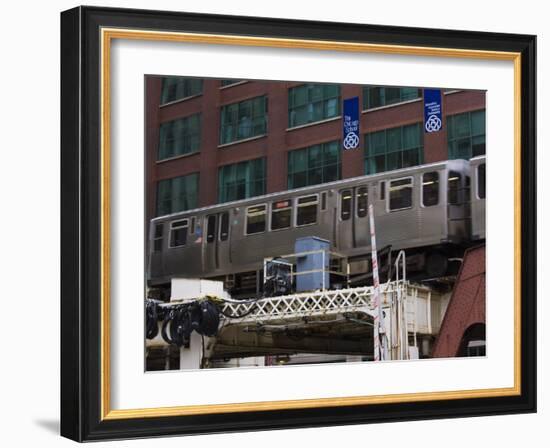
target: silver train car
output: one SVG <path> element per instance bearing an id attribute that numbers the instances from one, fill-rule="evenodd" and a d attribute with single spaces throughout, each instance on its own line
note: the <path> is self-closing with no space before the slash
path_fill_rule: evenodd
<path id="1" fill-rule="evenodd" d="M 154 218 L 149 227 L 148 284 L 151 289 L 167 287 L 172 277 L 205 278 L 224 280 L 227 288 L 234 293 L 255 291 L 260 292 L 264 258 L 293 254 L 296 238 L 314 236 L 331 241 L 331 250 L 343 255 L 349 265 L 350 280 L 355 286 L 367 281 L 371 246 L 368 205 L 373 204 L 378 249 L 390 246 L 392 251 L 407 250 L 408 271 L 431 277 L 444 276 L 449 258 L 461 256 L 465 247 L 471 244 L 473 227 L 478 239 L 484 237 L 484 198 L 477 194 L 484 158 L 475 159 L 474 189 L 470 188 L 472 174 L 470 161 L 450 160 L 269 194 Z M 475 215 L 481 220 L 472 226 L 471 214 L 472 190 L 476 192 Z"/>
<path id="2" fill-rule="evenodd" d="M 472 188 L 470 193 L 471 199 L 471 228 L 472 240 L 484 240 L 486 233 L 486 156 L 478 156 L 470 160 Z"/>

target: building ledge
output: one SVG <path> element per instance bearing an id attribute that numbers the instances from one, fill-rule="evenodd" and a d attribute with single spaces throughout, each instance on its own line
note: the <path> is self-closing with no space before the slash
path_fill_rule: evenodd
<path id="1" fill-rule="evenodd" d="M 417 102 L 421 101 L 424 97 L 420 97 L 418 98 L 417 98 L 388 105 L 367 109 L 362 110 L 363 115 L 364 114 L 377 111 L 388 109 L 400 106 Z"/>
<path id="2" fill-rule="evenodd" d="M 200 151 L 195 151 L 195 152 L 183 154 L 155 161 L 156 164 L 160 164 L 162 163 L 180 159 L 189 157 L 200 154 Z"/>
<path id="3" fill-rule="evenodd" d="M 218 149 L 222 149 L 230 146 L 239 144 L 251 141 L 257 140 L 263 138 L 267 136 L 267 133 L 244 139 L 242 139 L 234 141 L 227 143 L 221 144 L 217 146 Z"/>
<path id="4" fill-rule="evenodd" d="M 297 126 L 286 128 L 286 131 L 292 131 L 301 129 L 326 123 L 338 120 L 339 120 L 343 117 L 339 114 L 338 116 L 322 120 Z"/>
<path id="5" fill-rule="evenodd" d="M 219 90 L 223 90 L 227 89 L 241 85 L 242 85 L 249 82 L 248 80 L 244 80 L 235 83 L 219 87 Z"/>
<path id="6" fill-rule="evenodd" d="M 203 95 L 203 93 L 198 93 L 200 94 L 197 94 L 182 98 L 165 103 L 159 105 L 159 108 L 163 108 L 174 105 L 180 103 L 199 97 Z"/>

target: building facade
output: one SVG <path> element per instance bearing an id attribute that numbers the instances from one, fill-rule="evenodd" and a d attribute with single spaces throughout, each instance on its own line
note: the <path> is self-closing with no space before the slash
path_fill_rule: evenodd
<path id="1" fill-rule="evenodd" d="M 182 78 L 166 78 L 151 76 L 146 78 L 146 207 L 147 219 L 176 212 L 259 195 L 410 166 L 455 158 L 467 159 L 485 153 L 485 91 L 442 90 L 442 129 L 438 132 L 430 133 L 424 132 L 423 88 L 402 88 L 373 86 Z M 359 97 L 360 142 L 358 149 L 342 150 L 342 101 L 352 97 Z"/>

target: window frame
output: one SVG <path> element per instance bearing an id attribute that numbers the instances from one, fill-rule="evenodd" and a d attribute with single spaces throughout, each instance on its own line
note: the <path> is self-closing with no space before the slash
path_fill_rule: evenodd
<path id="1" fill-rule="evenodd" d="M 210 243 L 216 242 L 218 229 L 218 220 L 217 216 L 219 216 L 215 213 L 210 214 L 205 216 L 206 223 L 203 241 L 207 244 L 212 244 Z M 214 222 L 214 226 L 213 233 L 211 234 L 209 231 L 210 218 L 213 218 Z M 212 239 L 209 240 L 209 235 L 213 235 Z"/>
<path id="2" fill-rule="evenodd" d="M 410 168 L 414 166 L 418 166 L 424 164 L 424 135 L 422 123 L 419 120 L 412 123 L 381 129 L 363 134 L 363 167 L 365 175 L 372 175 L 390 172 L 396 170 Z M 404 147 L 404 140 L 405 128 L 411 128 L 414 127 L 418 133 L 418 146 Z M 371 146 L 371 141 L 374 135 L 384 133 L 384 152 L 375 154 Z M 398 149 L 388 150 L 388 132 L 399 130 L 401 143 Z M 403 163 L 403 159 L 404 153 L 415 151 L 419 163 L 406 166 Z M 384 165 L 383 170 L 372 171 L 370 168 L 372 160 L 380 156 L 384 156 Z M 396 168 L 388 168 L 388 157 L 398 153 L 400 158 L 400 162 Z"/>
<path id="3" fill-rule="evenodd" d="M 244 230 L 244 236 L 248 236 L 261 234 L 265 233 L 268 228 L 268 204 L 266 203 L 260 203 L 258 204 L 251 205 L 247 207 L 246 207 L 245 211 Z M 249 209 L 254 208 L 256 207 L 261 207 L 265 208 L 263 213 L 265 217 L 265 224 L 264 229 L 260 232 L 248 233 L 248 225 Z"/>
<path id="4" fill-rule="evenodd" d="M 410 87 L 402 86 L 398 87 L 386 86 L 363 86 L 361 94 L 362 94 L 362 112 L 367 112 L 385 108 L 387 108 L 405 103 L 417 101 L 422 100 L 424 92 L 422 88 Z M 383 105 L 370 107 L 369 103 L 370 95 L 370 89 L 376 89 L 374 88 L 383 89 L 399 89 L 400 100 L 395 102 L 389 103 L 384 103 Z M 403 90 L 408 88 L 409 89 L 417 89 L 417 96 L 413 98 L 403 99 Z"/>
<path id="5" fill-rule="evenodd" d="M 245 160 L 218 166 L 217 181 L 217 203 L 221 204 L 235 201 L 248 199 L 259 196 L 264 195 L 266 191 L 267 183 L 267 156 L 263 156 L 257 158 Z M 241 180 L 234 180 L 230 185 L 226 182 L 222 182 L 222 177 L 227 177 L 227 173 L 223 173 L 230 167 L 234 167 L 233 169 L 237 170 L 239 165 L 244 164 L 250 165 L 261 160 L 262 162 L 262 178 L 246 178 L 244 182 L 245 188 L 245 192 L 252 189 L 251 186 L 257 182 L 262 181 L 262 192 L 258 194 L 245 195 L 244 197 L 228 197 L 228 185 L 234 187 L 240 184 Z M 256 168 L 248 166 L 247 170 L 257 169 Z"/>
<path id="6" fill-rule="evenodd" d="M 190 222 L 189 218 L 184 218 L 178 219 L 170 222 L 170 229 L 168 245 L 169 249 L 179 248 L 183 247 L 187 245 L 187 239 L 189 235 L 189 230 Z M 186 229 L 185 238 L 185 244 L 175 245 L 173 243 L 173 232 L 181 229 Z M 183 222 L 185 222 L 185 225 L 175 225 Z"/>
<path id="7" fill-rule="evenodd" d="M 440 189 L 441 189 L 440 175 L 439 171 L 428 171 L 420 173 L 420 186 L 421 184 L 420 193 L 420 206 L 423 208 L 429 208 L 439 206 L 441 203 L 441 193 Z M 437 203 L 430 205 L 426 205 L 424 201 L 424 176 L 427 174 L 437 174 Z"/>
<path id="8" fill-rule="evenodd" d="M 230 230 L 231 226 L 230 223 L 230 213 L 229 211 L 219 212 L 218 240 L 220 242 L 225 242 L 229 240 L 230 238 Z M 222 235 L 223 223 L 224 216 L 225 217 L 227 217 L 227 229 L 226 236 L 224 239 Z"/>
<path id="9" fill-rule="evenodd" d="M 319 210 L 320 206 L 319 199 L 319 195 L 320 194 L 316 193 L 305 195 L 295 198 L 295 206 L 296 210 L 294 220 L 294 227 L 298 228 L 299 227 L 304 227 L 317 224 L 319 220 Z M 315 222 L 311 223 L 303 224 L 298 224 L 298 216 L 299 214 L 298 209 L 301 207 L 305 207 L 312 204 L 316 204 L 316 218 Z M 314 196 L 316 197 L 316 201 L 305 204 L 299 204 L 299 200 L 305 198 Z"/>
<path id="10" fill-rule="evenodd" d="M 191 173 L 179 176 L 172 177 L 165 179 L 159 179 L 156 183 L 155 206 L 155 216 L 158 217 L 165 216 L 190 210 L 197 208 L 200 194 L 200 172 L 191 172 Z M 194 205 L 180 209 L 175 207 L 176 201 L 180 196 L 175 197 L 174 193 L 175 189 L 174 184 L 181 181 L 189 177 L 193 177 L 196 184 L 194 188 L 195 193 L 194 198 Z M 165 200 L 161 199 L 161 193 L 162 185 L 168 185 L 170 194 L 169 197 L 170 204 L 168 213 L 161 213 L 161 202 L 165 202 Z M 186 188 L 184 197 L 189 198 L 192 193 L 187 191 L 187 179 L 184 182 Z"/>
<path id="11" fill-rule="evenodd" d="M 381 201 L 386 201 L 386 191 L 387 181 L 385 180 L 380 180 L 378 183 L 378 200 Z"/>
<path id="12" fill-rule="evenodd" d="M 464 194 L 463 190 L 464 188 L 462 184 L 463 180 L 464 173 L 454 170 L 448 170 L 446 178 L 447 182 L 446 188 L 447 192 L 447 205 L 458 206 L 463 205 L 464 199 Z M 450 186 L 450 181 L 452 180 L 451 173 L 458 175 L 459 182 L 456 193 L 457 197 L 457 201 L 451 203 L 449 195 L 451 191 Z"/>
<path id="13" fill-rule="evenodd" d="M 329 120 L 336 119 L 342 115 L 342 90 L 340 84 L 328 83 L 304 83 L 289 88 L 287 92 L 288 100 L 287 112 L 288 118 L 287 122 L 288 124 L 287 131 L 303 127 L 320 123 Z M 320 120 L 310 121 L 304 123 L 296 124 L 291 124 L 292 111 L 310 104 L 322 103 L 324 111 L 326 103 L 336 97 L 336 115 L 332 116 L 323 116 Z M 338 95 L 325 98 L 324 95 L 322 100 L 316 101 L 309 101 L 309 90 L 310 86 L 334 86 L 338 87 Z M 308 99 L 305 103 L 298 106 L 294 105 L 291 106 L 291 96 L 293 92 L 300 88 L 304 88 L 308 89 Z"/>
<path id="14" fill-rule="evenodd" d="M 342 179 L 342 157 L 340 149 L 341 141 L 337 139 L 323 142 L 304 147 L 292 149 L 287 152 L 287 190 L 308 187 L 317 185 L 321 185 L 325 183 L 337 181 Z M 321 161 L 325 163 L 326 153 L 330 153 L 329 149 L 332 144 L 336 145 L 337 151 L 336 149 L 337 159 L 336 164 L 323 164 L 317 167 L 310 167 L 309 163 L 311 150 L 316 147 L 320 147 L 320 151 Z M 305 152 L 306 162 L 306 167 L 305 171 L 298 171 L 294 170 L 294 164 L 291 165 L 291 160 L 298 152 Z M 291 185 L 291 179 L 293 179 L 296 174 L 302 172 L 306 174 L 306 181 L 305 185 L 295 186 L 293 180 Z M 317 183 L 309 183 L 310 173 L 316 169 L 321 169 L 321 182 Z M 335 179 L 330 180 L 325 177 L 325 170 L 334 166 L 336 167 L 337 175 Z"/>
<path id="15" fill-rule="evenodd" d="M 456 113 L 446 116 L 447 136 L 447 148 L 448 158 L 451 160 L 457 160 L 463 158 L 456 156 L 454 149 L 452 154 L 451 151 L 451 143 L 459 140 L 469 138 L 469 151 L 467 160 L 472 159 L 470 158 L 481 156 L 482 154 L 473 155 L 473 144 L 472 140 L 476 137 L 484 136 L 484 140 L 485 150 L 483 154 L 486 154 L 487 136 L 487 119 L 486 108 L 479 109 Z M 469 135 L 463 137 L 450 139 L 450 132 L 456 118 L 462 116 L 468 116 Z M 472 129 L 472 114 L 483 112 L 485 125 L 484 132 L 483 134 L 473 134 Z"/>
<path id="16" fill-rule="evenodd" d="M 414 176 L 404 176 L 398 178 L 390 179 L 388 180 L 389 186 L 386 197 L 386 212 L 391 213 L 406 210 L 414 209 Z M 403 180 L 407 180 L 408 179 L 410 180 L 411 196 L 411 206 L 393 209 L 390 208 L 391 197 L 391 193 L 392 189 L 391 186 L 392 182 L 395 182 Z M 399 189 L 406 188 L 403 187 Z"/>
<path id="17" fill-rule="evenodd" d="M 156 162 L 162 162 L 180 157 L 184 157 L 200 153 L 201 152 L 202 136 L 202 112 L 198 112 L 186 116 L 177 118 L 160 123 L 159 128 L 158 141 L 158 145 L 156 157 Z M 178 152 L 174 151 L 174 153 L 166 157 L 161 157 L 162 143 L 162 129 L 168 125 L 175 126 L 177 122 L 187 123 L 182 126 L 188 126 L 187 122 L 190 120 L 195 119 L 195 116 L 198 123 L 198 129 L 197 133 L 190 134 L 186 134 L 182 137 L 188 138 L 198 134 L 198 148 L 196 149 L 185 152 Z M 173 128 L 170 132 L 174 133 Z"/>
<path id="18" fill-rule="evenodd" d="M 152 230 L 152 237 L 153 243 L 151 249 L 152 247 L 152 252 L 155 253 L 162 252 L 164 248 L 164 222 L 159 222 L 161 223 L 154 223 L 154 226 Z M 157 236 L 157 229 L 161 229 L 160 236 Z M 157 249 L 157 241 L 160 241 L 160 249 Z"/>
<path id="19" fill-rule="evenodd" d="M 476 168 L 476 186 L 475 190 L 476 198 L 479 200 L 486 200 L 486 162 L 484 162 L 479 164 Z M 480 194 L 480 177 L 479 173 L 482 166 L 485 173 L 484 176 L 484 194 L 482 197 Z"/>
<path id="20" fill-rule="evenodd" d="M 262 94 L 247 98 L 234 102 L 220 105 L 219 110 L 219 130 L 218 147 L 223 147 L 254 139 L 259 138 L 268 134 L 268 94 Z M 251 111 L 253 111 L 253 102 L 261 98 L 263 99 L 264 109 L 263 113 L 264 127 L 264 132 L 240 138 L 238 135 L 239 129 L 239 110 L 244 103 L 251 103 Z M 223 116 L 224 118 L 224 111 L 231 106 L 237 106 L 236 114 L 237 118 L 236 122 L 231 122 L 231 125 L 235 127 L 236 138 L 228 141 L 224 141 L 224 126 L 228 126 L 228 123 L 224 123 Z M 252 128 L 254 127 L 253 122 L 256 117 L 251 113 L 250 119 Z M 227 88 L 234 85 L 226 86 Z"/>
<path id="21" fill-rule="evenodd" d="M 366 183 L 365 185 L 356 186 L 354 194 L 355 198 L 355 204 L 354 208 L 355 212 L 355 216 L 357 219 L 361 219 L 368 218 L 369 200 L 369 187 Z M 359 202 L 358 197 L 359 190 L 363 189 L 363 187 L 366 191 L 366 202 L 367 200 L 365 215 L 360 217 L 359 212 Z"/>
<path id="22" fill-rule="evenodd" d="M 174 104 L 194 98 L 203 95 L 204 91 L 204 78 L 189 77 L 171 76 L 162 77 L 160 98 L 159 101 L 159 106 L 160 108 Z M 192 93 L 188 95 L 178 98 L 164 102 L 162 102 L 162 97 L 164 90 L 164 83 L 166 79 L 175 79 L 179 80 L 180 79 L 184 81 L 197 80 L 201 81 L 201 87 L 200 92 Z"/>
<path id="23" fill-rule="evenodd" d="M 292 197 L 287 199 L 282 199 L 277 201 L 273 201 L 270 203 L 269 224 L 269 232 L 276 232 L 291 229 L 293 226 L 294 215 L 293 211 L 294 205 Z M 290 219 L 289 226 L 275 229 L 273 229 L 273 214 L 286 210 L 290 210 Z M 280 209 L 273 209 L 273 205 L 279 202 L 288 202 L 289 204 L 288 206 Z"/>
<path id="24" fill-rule="evenodd" d="M 354 187 L 349 187 L 345 188 L 339 190 L 339 208 L 338 206 L 339 211 L 338 215 L 339 217 L 339 221 L 342 222 L 349 221 L 353 217 L 354 211 Z M 349 209 L 348 216 L 344 219 L 343 214 L 344 209 L 343 207 L 345 198 L 344 197 L 344 192 L 349 192 L 350 197 L 349 198 Z"/>

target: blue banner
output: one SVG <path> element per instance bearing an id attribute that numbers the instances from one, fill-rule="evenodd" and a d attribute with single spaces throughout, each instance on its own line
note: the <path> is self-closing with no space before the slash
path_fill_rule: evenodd
<path id="1" fill-rule="evenodd" d="M 424 89 L 424 128 L 427 133 L 437 132 L 441 130 L 442 126 L 442 116 L 441 95 L 441 91 L 438 89 Z"/>
<path id="2" fill-rule="evenodd" d="M 359 97 L 352 97 L 343 101 L 343 146 L 344 150 L 359 148 Z"/>

